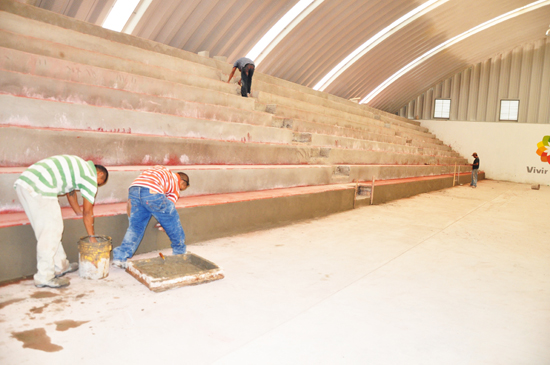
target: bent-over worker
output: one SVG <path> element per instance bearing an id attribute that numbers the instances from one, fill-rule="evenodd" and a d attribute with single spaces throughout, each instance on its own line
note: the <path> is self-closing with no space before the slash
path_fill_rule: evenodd
<path id="1" fill-rule="evenodd" d="M 234 63 L 233 68 L 230 74 L 227 82 L 230 82 L 237 68 L 241 71 L 241 79 L 239 84 L 241 85 L 241 93 L 242 97 L 247 97 L 251 92 L 252 77 L 254 73 L 255 67 L 254 62 L 247 58 L 244 57 L 240 58 Z"/>
<path id="2" fill-rule="evenodd" d="M 44 159 L 30 166 L 16 181 L 14 185 L 16 192 L 34 231 L 37 242 L 37 272 L 34 276 L 35 286 L 40 287 L 61 288 L 69 285 L 69 279 L 61 277 L 78 269 L 78 263 L 69 263 L 61 242 L 64 225 L 58 195 L 66 195 L 69 203 L 76 214 L 83 217 L 84 226 L 89 236 L 95 236 L 93 208 L 98 187 L 104 185 L 108 179 L 108 171 L 103 165 L 96 165 L 91 161 L 86 161 L 79 157 L 70 155 L 59 155 Z M 76 190 L 80 190 L 83 200 L 83 209 L 79 207 Z"/>
<path id="3" fill-rule="evenodd" d="M 189 177 L 183 172 L 175 173 L 163 166 L 154 166 L 153 168 L 143 171 L 137 179 L 130 185 L 128 197 L 128 208 L 129 226 L 120 246 L 113 249 L 113 260 L 112 265 L 121 268 L 126 268 L 128 259 L 132 257 L 140 244 L 151 216 L 156 218 L 170 239 L 174 255 L 186 254 L 185 236 L 175 204 L 179 196 L 179 192 L 185 190 L 189 185 Z"/>

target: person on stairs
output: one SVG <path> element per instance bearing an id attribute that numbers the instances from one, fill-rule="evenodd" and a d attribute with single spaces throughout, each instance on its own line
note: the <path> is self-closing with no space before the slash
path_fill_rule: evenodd
<path id="1" fill-rule="evenodd" d="M 241 85 L 241 93 L 242 97 L 246 97 L 250 96 L 251 92 L 252 77 L 254 73 L 255 67 L 254 62 L 247 58 L 243 57 L 234 62 L 233 68 L 229 76 L 227 83 L 231 83 L 230 82 L 237 68 L 241 73 L 241 79 L 238 84 Z"/>
<path id="2" fill-rule="evenodd" d="M 470 186 L 473 188 L 475 188 L 477 187 L 477 183 L 479 166 L 479 159 L 477 153 L 474 152 L 472 156 L 474 157 L 474 161 L 472 165 L 472 177 Z"/>
<path id="3" fill-rule="evenodd" d="M 62 288 L 68 286 L 70 282 L 64 275 L 78 270 L 78 263 L 69 263 L 61 241 L 64 227 L 61 209 L 58 199 L 58 195 L 66 195 L 69 203 L 77 216 L 82 216 L 86 231 L 89 236 L 95 236 L 93 208 L 98 188 L 106 183 L 108 179 L 108 171 L 103 165 L 96 165 L 91 161 L 86 161 L 79 157 L 70 155 L 59 155 L 44 159 L 34 164 L 21 174 L 14 184 L 14 188 L 34 231 L 37 242 L 37 272 L 34 276 L 34 282 L 36 287 Z M 76 193 L 78 189 L 83 197 L 83 207 L 81 211 Z"/>
<path id="4" fill-rule="evenodd" d="M 127 265 L 127 260 L 133 256 L 143 238 L 146 227 L 152 215 L 156 218 L 170 239 L 174 255 L 186 254 L 185 236 L 175 204 L 179 197 L 179 193 L 189 187 L 189 176 L 182 172 L 175 173 L 163 166 L 155 166 L 152 168 L 144 171 L 134 180 L 129 189 L 127 210 L 129 221 L 129 226 L 120 246 L 113 249 L 113 266 L 125 269 Z"/>

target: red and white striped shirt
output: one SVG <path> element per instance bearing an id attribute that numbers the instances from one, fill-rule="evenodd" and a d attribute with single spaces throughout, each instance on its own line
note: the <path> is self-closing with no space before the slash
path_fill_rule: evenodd
<path id="1" fill-rule="evenodd" d="M 150 169 L 143 171 L 138 178 L 135 179 L 131 186 L 137 186 L 146 187 L 158 193 L 163 194 L 171 201 L 175 204 L 179 196 L 179 176 L 175 173 L 172 172 L 163 166 L 155 166 Z"/>

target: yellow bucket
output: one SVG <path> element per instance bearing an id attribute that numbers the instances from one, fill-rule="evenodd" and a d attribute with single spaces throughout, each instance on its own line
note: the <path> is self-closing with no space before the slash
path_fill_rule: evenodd
<path id="1" fill-rule="evenodd" d="M 112 244 L 111 237 L 107 236 L 85 236 L 81 238 L 78 243 L 79 253 L 79 276 L 85 279 L 90 279 L 95 280 L 107 277 L 109 273 L 110 257 L 110 253 L 112 249 Z M 90 239 L 93 237 L 96 241 L 94 242 Z"/>

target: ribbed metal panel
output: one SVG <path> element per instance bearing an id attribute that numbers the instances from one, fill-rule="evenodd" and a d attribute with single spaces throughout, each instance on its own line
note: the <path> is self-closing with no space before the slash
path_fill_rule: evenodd
<path id="1" fill-rule="evenodd" d="M 27 1 L 27 3 L 70 17 L 83 21 L 99 25 L 103 23 L 109 12 L 116 0 L 34 0 L 32 1 Z"/>
<path id="2" fill-rule="evenodd" d="M 421 114 L 423 119 L 433 119 L 433 107 L 435 98 L 445 98 L 447 86 L 451 84 L 451 107 L 450 120 L 486 121 L 498 122 L 500 117 L 500 102 L 504 99 L 519 99 L 519 123 L 550 123 L 550 39 L 546 37 L 537 41 L 523 45 L 494 56 L 476 64 L 434 85 L 428 90 L 406 104 L 400 110 L 400 115 L 410 117 L 414 114 L 415 118 L 419 113 L 410 113 L 411 102 L 418 102 L 420 96 L 424 97 L 424 109 Z"/>

